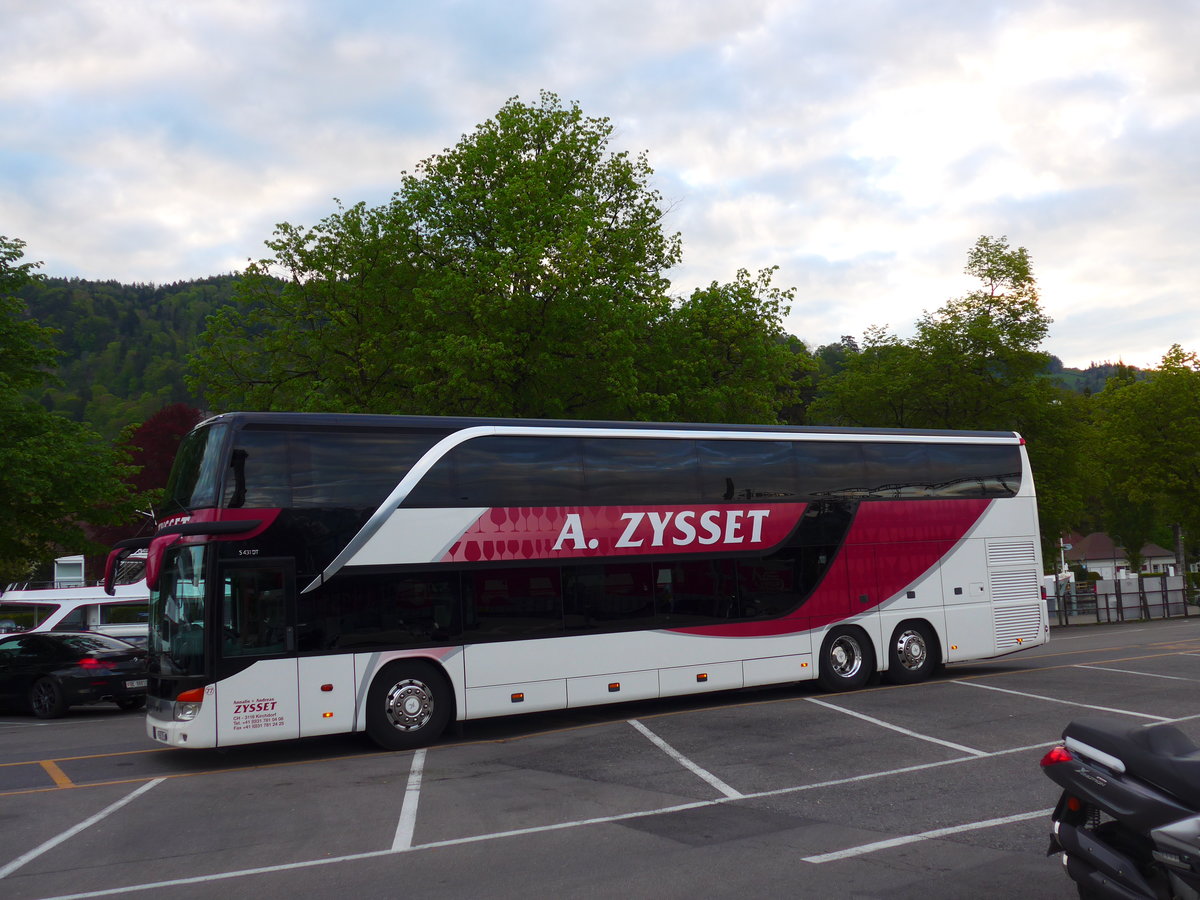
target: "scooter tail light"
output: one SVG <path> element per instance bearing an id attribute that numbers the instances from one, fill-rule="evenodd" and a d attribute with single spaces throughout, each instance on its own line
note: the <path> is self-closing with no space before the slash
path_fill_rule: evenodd
<path id="1" fill-rule="evenodd" d="M 1040 762 L 1041 766 L 1046 767 L 1061 763 L 1073 761 L 1074 758 L 1070 751 L 1063 745 L 1057 745 L 1046 754 Z"/>

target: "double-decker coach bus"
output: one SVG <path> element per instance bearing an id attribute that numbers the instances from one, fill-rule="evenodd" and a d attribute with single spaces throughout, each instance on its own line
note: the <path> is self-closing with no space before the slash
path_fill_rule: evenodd
<path id="1" fill-rule="evenodd" d="M 180 747 L 213 747 L 363 730 L 385 748 L 402 749 L 429 744 L 450 721 L 817 679 L 826 690 L 857 689 L 877 672 L 894 682 L 918 682 L 943 663 L 994 657 L 1047 641 L 1034 490 L 1022 439 L 1013 433 L 586 422 L 315 414 L 230 413 L 197 425 L 180 447 L 155 535 L 117 545 L 109 564 L 136 547 L 146 548 L 150 609 L 148 735 Z"/>

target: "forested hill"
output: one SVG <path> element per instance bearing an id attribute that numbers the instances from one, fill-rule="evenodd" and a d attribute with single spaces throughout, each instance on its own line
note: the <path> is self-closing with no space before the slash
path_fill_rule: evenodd
<path id="1" fill-rule="evenodd" d="M 55 343 L 62 352 L 57 373 L 63 384 L 46 390 L 39 399 L 48 409 L 87 423 L 107 437 L 115 438 L 126 425 L 141 423 L 166 404 L 181 402 L 204 408 L 204 398 L 191 395 L 184 382 L 188 354 L 196 349 L 198 336 L 205 330 L 205 318 L 219 307 L 231 303 L 236 275 L 223 275 L 165 285 L 141 284 L 124 285 L 113 281 L 49 278 L 24 286 L 19 292 L 34 320 L 59 330 Z M 1046 374 L 1070 389 L 1089 394 L 1102 390 L 1106 379 L 1117 370 L 1115 364 L 1093 364 L 1086 370 L 1065 368 L 1053 357 Z M 815 348 L 822 357 L 829 348 Z"/>
<path id="2" fill-rule="evenodd" d="M 46 390 L 40 399 L 43 405 L 72 419 L 88 423 L 102 434 L 113 439 L 125 425 L 141 423 L 164 405 L 178 401 L 202 407 L 202 399 L 191 395 L 184 382 L 187 355 L 195 349 L 198 335 L 204 331 L 206 317 L 221 306 L 230 304 L 236 276 L 224 275 L 160 286 L 75 279 L 47 278 L 23 287 L 18 293 L 34 319 L 59 331 L 55 341 L 62 353 L 56 373 L 63 383 Z"/>

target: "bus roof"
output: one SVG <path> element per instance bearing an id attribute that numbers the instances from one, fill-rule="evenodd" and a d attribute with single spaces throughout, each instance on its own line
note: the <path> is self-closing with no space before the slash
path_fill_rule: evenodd
<path id="1" fill-rule="evenodd" d="M 530 419 L 492 417 L 458 417 L 325 413 L 271 412 L 230 412 L 214 416 L 199 424 L 197 428 L 217 423 L 225 423 L 238 427 L 258 425 L 286 428 L 341 428 L 442 430 L 449 432 L 480 426 L 514 426 L 526 428 L 577 428 L 761 433 L 782 434 L 880 435 L 926 437 L 975 437 L 992 440 L 999 438 L 1020 439 L 1014 431 L 932 429 L 872 428 L 836 426 L 796 426 L 782 425 L 607 421 L 595 420 Z"/>

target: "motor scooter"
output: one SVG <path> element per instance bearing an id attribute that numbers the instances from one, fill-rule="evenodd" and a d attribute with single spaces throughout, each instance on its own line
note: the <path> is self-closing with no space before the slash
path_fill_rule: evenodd
<path id="1" fill-rule="evenodd" d="M 1067 874 L 1077 884 L 1080 897 L 1125 900 L 1200 900 L 1200 748 L 1173 724 L 1134 726 L 1114 718 L 1088 717 L 1071 721 L 1062 732 L 1063 741 L 1041 759 L 1044 773 L 1064 790 L 1054 811 L 1049 855 L 1060 852 Z"/>

